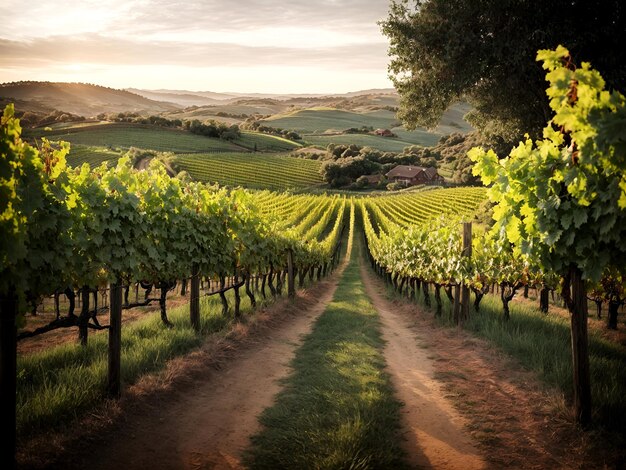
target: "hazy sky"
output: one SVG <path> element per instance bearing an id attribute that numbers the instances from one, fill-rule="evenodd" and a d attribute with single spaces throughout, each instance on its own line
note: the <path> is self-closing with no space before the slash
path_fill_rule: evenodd
<path id="1" fill-rule="evenodd" d="M 0 81 L 38 80 L 88 82 L 119 88 L 125 87 L 254 92 L 307 92 L 314 93 L 343 92 L 392 86 L 387 78 L 387 43 L 376 22 L 387 17 L 388 0 L 188 0 L 184 1 L 160 0 L 1 0 L 0 16 L 3 20 L 0 32 Z"/>

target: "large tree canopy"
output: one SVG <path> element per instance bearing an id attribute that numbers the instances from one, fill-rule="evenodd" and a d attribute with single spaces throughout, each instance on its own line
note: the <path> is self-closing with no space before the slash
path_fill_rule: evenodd
<path id="1" fill-rule="evenodd" d="M 539 137 L 542 128 L 550 118 L 549 104 L 545 91 L 547 85 L 541 67 L 535 62 L 536 50 L 554 48 L 560 43 L 568 47 L 575 61 L 587 61 L 603 74 L 609 89 L 626 89 L 626 6 L 622 0 L 399 0 L 392 0 L 389 16 L 382 24 L 383 31 L 390 39 L 390 75 L 401 97 L 399 116 L 408 127 L 422 126 L 434 127 L 449 104 L 462 97 L 469 100 L 475 109 L 468 118 L 484 135 L 498 136 L 513 144 L 527 131 L 532 137 Z"/>

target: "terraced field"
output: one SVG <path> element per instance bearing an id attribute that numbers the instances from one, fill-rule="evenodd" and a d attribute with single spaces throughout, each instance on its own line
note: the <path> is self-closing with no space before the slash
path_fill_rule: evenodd
<path id="1" fill-rule="evenodd" d="M 70 152 L 67 157 L 67 163 L 69 166 L 76 167 L 80 166 L 84 163 L 88 163 L 92 169 L 107 161 L 113 163 L 121 156 L 121 152 L 116 151 L 101 147 L 94 147 L 79 145 L 72 145 Z"/>
<path id="2" fill-rule="evenodd" d="M 317 161 L 270 154 L 254 153 L 224 153 L 220 154 L 199 154 L 177 155 L 174 162 L 178 169 L 187 171 L 191 177 L 199 181 L 231 186 L 242 186 L 251 188 L 280 190 L 303 188 L 320 185 L 323 181 L 319 172 L 321 164 Z"/>

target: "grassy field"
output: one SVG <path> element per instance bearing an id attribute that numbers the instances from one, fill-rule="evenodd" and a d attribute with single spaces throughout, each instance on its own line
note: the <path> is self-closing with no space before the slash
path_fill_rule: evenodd
<path id="1" fill-rule="evenodd" d="M 234 143 L 250 150 L 254 150 L 256 144 L 256 150 L 264 152 L 268 151 L 273 152 L 279 152 L 290 151 L 301 147 L 302 145 L 284 138 L 260 133 L 255 132 L 243 131 L 241 134 L 241 138 L 234 140 Z"/>
<path id="2" fill-rule="evenodd" d="M 283 468 L 352 469 L 379 468 L 406 468 L 400 446 L 399 421 L 401 404 L 395 399 L 388 375 L 384 371 L 385 363 L 382 351 L 384 343 L 381 337 L 378 315 L 368 299 L 361 281 L 357 256 L 353 255 L 332 300 L 297 353 L 292 365 L 294 372 L 287 380 L 274 405 L 262 414 L 260 420 L 264 427 L 263 431 L 252 438 L 253 446 L 245 458 L 249 469 Z M 356 235 L 354 251 L 359 249 L 360 238 Z"/>
<path id="3" fill-rule="evenodd" d="M 354 127 L 371 126 L 375 128 L 388 128 L 395 127 L 398 123 L 393 112 L 387 111 L 378 111 L 367 113 L 359 113 L 329 108 L 311 108 L 298 111 L 288 114 L 280 114 L 267 119 L 263 122 L 273 127 L 288 129 L 307 134 L 320 133 L 330 129 L 341 130 Z"/>
<path id="4" fill-rule="evenodd" d="M 278 190 L 303 188 L 320 185 L 323 181 L 319 172 L 321 164 L 317 161 L 284 156 L 258 153 L 227 153 L 222 154 L 201 154 L 177 155 L 174 160 L 174 164 L 181 170 L 187 171 L 191 177 L 199 181 L 223 185 L 248 187 L 258 189 L 271 189 Z"/>
<path id="5" fill-rule="evenodd" d="M 156 127 L 150 127 L 128 124 L 110 124 L 90 127 L 71 128 L 58 131 L 47 131 L 39 130 L 28 135 L 35 137 L 45 136 L 51 140 L 61 140 L 80 145 L 98 147 L 127 149 L 132 147 L 175 153 L 240 151 L 241 147 L 217 138 L 211 138 L 193 134 L 184 131 L 172 130 Z"/>

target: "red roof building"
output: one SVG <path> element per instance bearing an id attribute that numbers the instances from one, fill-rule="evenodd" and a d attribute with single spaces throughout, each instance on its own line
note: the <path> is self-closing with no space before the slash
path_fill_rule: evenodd
<path id="1" fill-rule="evenodd" d="M 429 168 L 414 166 L 402 165 L 398 165 L 386 174 L 387 178 L 391 181 L 403 184 L 407 186 L 412 186 L 420 184 L 432 185 L 433 184 L 441 184 L 444 182 L 444 178 L 438 174 L 437 169 L 429 167 Z"/>

